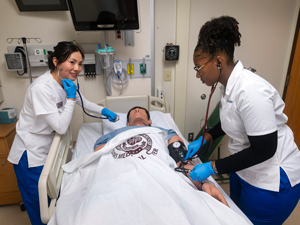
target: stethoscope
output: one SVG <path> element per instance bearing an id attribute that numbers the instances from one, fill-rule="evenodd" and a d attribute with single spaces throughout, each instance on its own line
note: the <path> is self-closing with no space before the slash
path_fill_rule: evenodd
<path id="1" fill-rule="evenodd" d="M 94 118 L 101 119 L 108 119 L 110 118 L 104 117 L 100 117 L 92 115 L 86 112 L 84 107 L 82 97 L 80 92 L 79 91 L 79 87 L 78 78 L 76 79 L 77 83 L 77 88 L 76 90 L 81 100 L 81 105 L 84 113 L 89 116 Z M 59 74 L 60 72 L 61 70 L 62 72 L 62 68 L 58 70 L 58 75 L 61 80 L 64 78 L 61 78 Z M 116 118 L 115 116 L 115 121 L 118 121 L 119 120 L 119 116 L 118 114 Z"/>
<path id="2" fill-rule="evenodd" d="M 206 113 L 205 122 L 203 130 L 202 139 L 201 144 L 199 149 L 193 157 L 190 158 L 194 159 L 192 158 L 196 158 L 198 157 L 198 153 L 199 153 L 203 145 L 204 141 L 204 140 L 206 129 L 208 117 L 209 108 L 210 104 L 211 98 L 213 94 L 220 79 L 220 77 L 222 70 L 220 63 L 218 63 L 217 66 L 220 71 L 218 79 L 216 83 L 211 87 L 211 91 L 209 97 Z M 190 172 L 189 170 L 188 172 Z"/>

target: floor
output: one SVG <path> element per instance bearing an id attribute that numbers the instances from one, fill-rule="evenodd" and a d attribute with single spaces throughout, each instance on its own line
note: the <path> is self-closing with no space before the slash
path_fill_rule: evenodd
<path id="1" fill-rule="evenodd" d="M 10 205 L 0 206 L 0 218 L 1 224 L 10 225 L 29 225 L 31 224 L 27 215 L 26 211 L 21 211 L 20 206 L 19 204 L 14 204 Z M 293 212 L 283 225 L 293 225 L 300 224 L 300 200 L 297 206 L 294 210 Z M 224 182 L 219 182 L 220 185 L 228 195 L 229 193 L 229 181 L 222 181 Z"/>

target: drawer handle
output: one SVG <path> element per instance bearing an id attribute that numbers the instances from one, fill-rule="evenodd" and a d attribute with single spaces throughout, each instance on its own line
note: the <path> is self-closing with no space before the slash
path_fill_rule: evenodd
<path id="1" fill-rule="evenodd" d="M 2 162 L 2 165 L 5 165 L 6 164 L 6 160 Z"/>

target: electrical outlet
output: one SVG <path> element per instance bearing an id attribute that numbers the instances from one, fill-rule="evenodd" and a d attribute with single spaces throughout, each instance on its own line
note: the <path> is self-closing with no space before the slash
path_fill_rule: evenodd
<path id="1" fill-rule="evenodd" d="M 130 65 L 128 62 L 127 67 L 127 71 L 129 75 L 134 75 L 134 65 L 132 62 L 131 67 L 130 69 Z"/>
<path id="2" fill-rule="evenodd" d="M 164 75 L 164 81 L 171 81 L 171 70 L 165 70 Z"/>
<path id="3" fill-rule="evenodd" d="M 146 62 L 143 67 L 143 64 L 140 64 L 140 74 L 144 74 L 142 75 L 146 74 L 147 70 L 146 69 Z"/>
<path id="4" fill-rule="evenodd" d="M 116 30 L 115 33 L 116 41 L 122 41 L 123 40 L 123 36 L 121 30 Z"/>
<path id="5" fill-rule="evenodd" d="M 188 142 L 192 142 L 194 139 L 194 133 L 188 133 Z"/>
<path id="6" fill-rule="evenodd" d="M 159 88 L 157 90 L 157 97 L 163 99 L 163 90 Z"/>

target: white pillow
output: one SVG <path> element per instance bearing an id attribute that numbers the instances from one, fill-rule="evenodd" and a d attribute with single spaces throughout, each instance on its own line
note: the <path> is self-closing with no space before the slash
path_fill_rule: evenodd
<path id="1" fill-rule="evenodd" d="M 174 121 L 170 113 L 163 113 L 159 111 L 150 111 L 150 117 L 152 121 L 152 125 L 150 126 L 156 126 L 161 127 L 167 129 L 173 129 L 184 141 L 187 147 L 188 143 L 181 133 Z M 106 119 L 102 120 L 103 126 L 103 135 L 104 135 L 111 132 L 115 130 L 126 126 L 127 122 L 127 113 L 120 113 L 116 112 L 117 116 L 118 114 L 120 118 L 120 120 L 114 123 L 113 123 Z"/>

